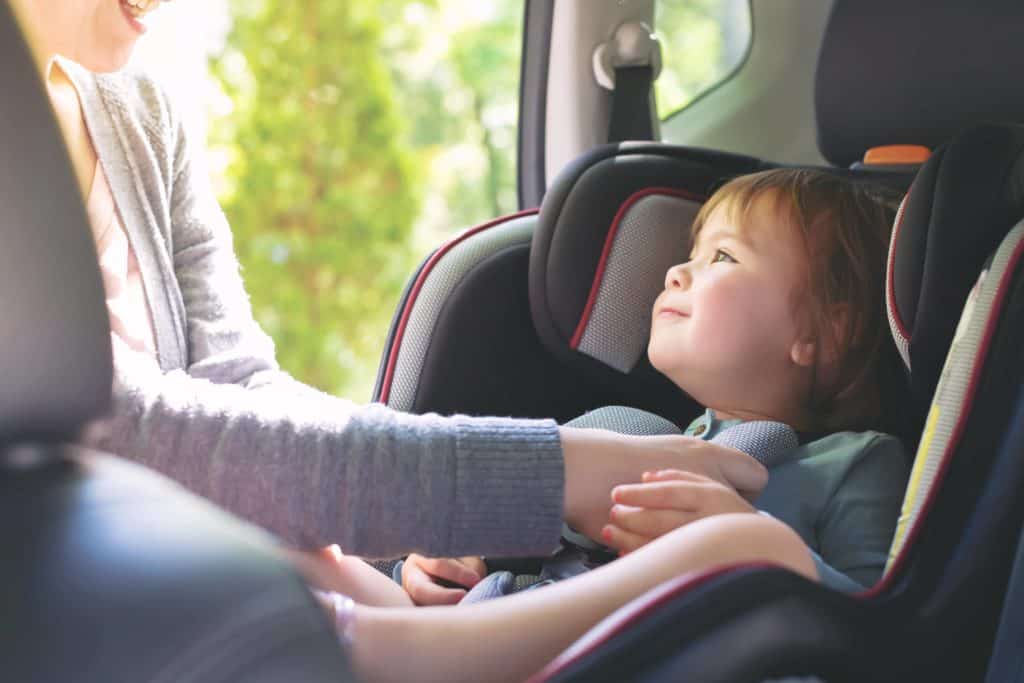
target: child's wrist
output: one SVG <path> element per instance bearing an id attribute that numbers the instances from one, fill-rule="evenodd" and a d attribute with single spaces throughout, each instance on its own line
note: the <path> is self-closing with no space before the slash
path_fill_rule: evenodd
<path id="1" fill-rule="evenodd" d="M 314 590 L 315 594 L 326 608 L 330 616 L 338 638 L 344 645 L 351 646 L 355 637 L 355 602 L 349 597 L 336 592 Z"/>

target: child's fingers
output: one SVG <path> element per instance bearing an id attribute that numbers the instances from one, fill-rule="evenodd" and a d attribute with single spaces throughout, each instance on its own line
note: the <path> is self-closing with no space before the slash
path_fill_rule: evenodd
<path id="1" fill-rule="evenodd" d="M 417 605 L 448 605 L 458 603 L 466 593 L 464 589 L 445 588 L 435 583 L 432 577 L 425 572 L 422 568 L 415 564 L 411 567 L 403 566 L 403 587 Z"/>
<path id="2" fill-rule="evenodd" d="M 657 538 L 696 519 L 696 515 L 692 512 L 673 509 L 663 509 L 641 508 L 622 505 L 613 505 L 610 514 L 610 522 L 625 531 L 649 538 Z"/>
<path id="3" fill-rule="evenodd" d="M 470 588 L 477 584 L 482 578 L 477 572 L 458 560 L 449 558 L 430 558 L 420 557 L 418 564 L 426 573 L 436 578 L 451 582 L 451 583 Z"/>
<path id="4" fill-rule="evenodd" d="M 633 551 L 651 541 L 653 539 L 627 531 L 613 524 L 607 524 L 602 528 L 601 537 L 604 544 L 625 554 Z"/>
<path id="5" fill-rule="evenodd" d="M 644 473 L 642 481 L 646 483 L 650 482 L 679 480 L 697 482 L 709 482 L 713 480 L 705 476 L 687 471 L 676 469 L 668 469 L 657 471 Z"/>
<path id="6" fill-rule="evenodd" d="M 612 499 L 614 503 L 636 507 L 655 508 L 664 508 L 680 510 L 694 510 L 699 507 L 701 496 L 701 488 L 705 484 L 689 481 L 678 481 L 660 481 L 638 484 L 626 484 L 615 487 L 612 492 Z"/>

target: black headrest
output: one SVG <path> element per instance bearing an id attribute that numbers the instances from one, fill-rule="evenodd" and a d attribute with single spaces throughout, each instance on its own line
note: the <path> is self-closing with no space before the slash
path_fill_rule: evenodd
<path id="1" fill-rule="evenodd" d="M 647 396 L 678 396 L 679 391 L 653 370 L 645 357 L 653 300 L 662 289 L 666 270 L 686 256 L 689 226 L 701 204 L 724 178 L 761 169 L 763 162 L 751 157 L 652 143 L 626 143 L 601 147 L 579 158 L 562 172 L 545 195 L 531 249 L 529 280 L 531 313 L 541 341 L 552 352 L 592 380 Z"/>
<path id="2" fill-rule="evenodd" d="M 896 223 L 890 250 L 887 301 L 894 337 L 911 372 L 912 393 L 919 419 L 929 405 L 965 302 L 983 266 L 1012 227 L 1024 217 L 1024 126 L 991 124 L 970 128 L 936 151 L 919 172 L 910 189 Z"/>
<path id="3" fill-rule="evenodd" d="M 95 249 L 79 189 L 37 69 L 7 3 L 0 3 L 0 93 L 0 177 L 0 293 L 0 319 L 3 331 L 0 340 L 0 443 L 22 440 L 60 440 L 72 437 L 83 423 L 108 408 L 112 379 L 109 327 Z"/>
<path id="4" fill-rule="evenodd" d="M 1024 5 L 1018 0 L 983 0 L 976 2 L 949 0 L 835 0 L 820 52 L 816 78 L 815 95 L 819 150 L 831 163 L 845 167 L 860 159 L 870 147 L 898 144 L 918 144 L 934 149 L 966 126 L 987 122 L 1024 122 L 1024 89 L 1020 85 L 1020 74 L 1024 72 Z"/>

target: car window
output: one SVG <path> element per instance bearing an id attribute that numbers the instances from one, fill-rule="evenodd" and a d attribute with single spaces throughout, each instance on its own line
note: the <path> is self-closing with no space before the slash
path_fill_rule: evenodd
<path id="1" fill-rule="evenodd" d="M 256 318 L 276 342 L 278 360 L 296 378 L 329 392 L 361 400 L 369 399 L 390 320 L 405 281 L 423 255 L 460 229 L 517 209 L 515 156 L 523 0 L 397 0 L 296 2 L 292 0 L 205 0 L 201 3 L 171 3 L 155 18 L 138 59 L 174 92 L 206 153 L 218 198 L 227 214 Z M 208 58 L 182 59 L 178 44 L 204 44 Z"/>
<path id="2" fill-rule="evenodd" d="M 655 32 L 662 44 L 663 69 L 655 84 L 658 115 L 661 120 L 667 120 L 701 96 L 726 80 L 742 64 L 751 43 L 752 27 L 749 0 L 658 0 L 655 9 Z"/>

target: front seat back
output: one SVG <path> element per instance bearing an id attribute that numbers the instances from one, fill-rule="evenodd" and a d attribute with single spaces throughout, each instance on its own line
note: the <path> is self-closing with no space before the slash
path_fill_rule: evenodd
<path id="1" fill-rule="evenodd" d="M 0 544 L 4 549 L 0 570 L 0 657 L 5 681 L 347 681 L 346 663 L 327 618 L 267 535 L 232 518 L 157 475 L 125 461 L 69 445 L 81 426 L 109 408 L 112 378 L 109 326 L 96 256 L 77 185 L 37 71 L 7 2 L 0 4 L 0 92 L 0 164 L 0 306 L 5 328 L 0 338 Z"/>

